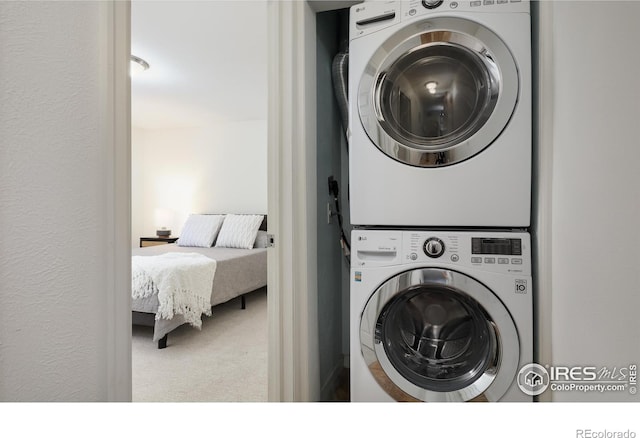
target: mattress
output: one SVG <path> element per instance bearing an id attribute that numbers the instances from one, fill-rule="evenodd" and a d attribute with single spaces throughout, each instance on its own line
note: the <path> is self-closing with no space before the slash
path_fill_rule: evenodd
<path id="1" fill-rule="evenodd" d="M 175 244 L 167 244 L 132 249 L 132 256 L 149 256 L 158 255 L 169 252 L 198 253 L 216 260 L 217 265 L 212 287 L 211 306 L 223 303 L 243 294 L 267 286 L 267 248 L 244 249 L 209 247 L 205 248 L 195 247 L 182 247 Z M 154 341 L 160 340 L 163 336 L 184 323 L 183 317 L 176 315 L 172 320 L 156 320 L 154 326 Z M 145 298 L 132 300 L 132 311 L 155 314 L 159 305 L 157 295 L 153 295 Z M 134 324 L 139 321 L 134 315 Z"/>

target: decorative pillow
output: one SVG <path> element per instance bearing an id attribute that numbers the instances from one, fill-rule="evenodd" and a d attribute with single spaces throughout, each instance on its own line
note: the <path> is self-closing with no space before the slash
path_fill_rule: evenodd
<path id="1" fill-rule="evenodd" d="M 268 241 L 267 232 L 263 230 L 259 230 L 257 233 L 256 239 L 254 243 L 253 248 L 267 248 L 268 246 Z"/>
<path id="2" fill-rule="evenodd" d="M 216 242 L 216 247 L 239 248 L 252 249 L 260 226 L 264 217 L 263 215 L 235 215 L 231 214 L 226 216 Z"/>
<path id="3" fill-rule="evenodd" d="M 211 215 L 193 214 L 188 217 L 183 228 L 180 236 L 177 242 L 177 246 L 190 247 L 211 247 L 215 239 L 219 232 L 224 219 L 224 215 Z"/>

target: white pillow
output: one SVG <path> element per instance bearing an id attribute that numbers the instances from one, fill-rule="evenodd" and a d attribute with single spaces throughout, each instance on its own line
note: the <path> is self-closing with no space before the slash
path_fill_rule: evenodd
<path id="1" fill-rule="evenodd" d="M 263 215 L 233 215 L 231 214 L 226 216 L 216 242 L 216 247 L 252 249 L 260 226 L 264 217 Z"/>
<path id="2" fill-rule="evenodd" d="M 224 215 L 212 215 L 192 214 L 187 219 L 177 243 L 178 246 L 189 247 L 211 247 L 215 239 L 219 232 L 224 219 Z"/>
<path id="3" fill-rule="evenodd" d="M 268 246 L 268 239 L 267 232 L 260 229 L 257 233 L 256 239 L 254 243 L 253 248 L 267 248 Z"/>

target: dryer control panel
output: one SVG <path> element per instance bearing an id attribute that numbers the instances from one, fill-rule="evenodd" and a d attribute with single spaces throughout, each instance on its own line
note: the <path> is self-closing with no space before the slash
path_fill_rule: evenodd
<path id="1" fill-rule="evenodd" d="M 357 38 L 388 27 L 398 23 L 419 18 L 427 18 L 432 15 L 445 16 L 455 16 L 459 13 L 466 12 L 501 13 L 505 12 L 512 13 L 530 13 L 530 5 L 528 0 L 410 0 L 406 1 L 392 0 L 385 1 L 375 1 L 359 3 L 350 8 L 350 39 Z"/>
<path id="2" fill-rule="evenodd" d="M 427 0 L 408 0 L 410 1 L 399 2 L 402 6 L 402 10 L 401 19 L 403 20 L 427 14 L 446 13 L 453 15 L 452 13 L 466 11 L 489 12 L 530 12 L 530 6 L 528 0 Z"/>
<path id="3" fill-rule="evenodd" d="M 400 22 L 400 2 L 396 1 L 379 1 L 377 2 L 366 2 L 354 5 L 350 9 L 350 37 L 351 39 L 363 36 L 390 26 Z"/>

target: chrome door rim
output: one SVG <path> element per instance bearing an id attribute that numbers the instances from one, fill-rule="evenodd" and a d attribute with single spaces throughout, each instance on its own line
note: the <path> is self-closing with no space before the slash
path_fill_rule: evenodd
<path id="1" fill-rule="evenodd" d="M 519 357 L 520 349 L 516 327 L 507 309 L 491 290 L 477 280 L 456 271 L 438 268 L 421 268 L 400 273 L 384 282 L 370 297 L 361 316 L 360 327 L 360 335 L 361 351 L 368 368 L 381 368 L 386 376 L 372 372 L 373 377 L 388 394 L 394 397 L 398 390 L 419 401 L 468 401 L 482 395 L 491 387 L 493 396 L 499 398 L 507 391 L 516 374 L 518 361 L 503 360 L 504 351 Z M 378 319 L 385 306 L 399 294 L 403 294 L 417 286 L 429 286 L 448 289 L 464 295 L 475 301 L 486 311 L 488 320 L 496 337 L 497 347 L 490 364 L 483 373 L 466 387 L 451 391 L 432 391 L 416 385 L 408 380 L 399 373 L 390 361 L 380 339 L 376 336 Z"/>
<path id="2" fill-rule="evenodd" d="M 518 100 L 519 84 L 517 65 L 510 51 L 500 37 L 482 25 L 467 19 L 443 17 L 423 20 L 407 25 L 387 39 L 375 52 L 366 66 L 358 88 L 358 106 L 360 121 L 369 138 L 384 154 L 402 163 L 419 167 L 438 167 L 459 163 L 481 152 L 497 138 L 507 125 L 515 109 Z M 384 117 L 380 104 L 380 89 L 392 66 L 412 52 L 435 45 L 449 45 L 467 53 L 473 53 L 477 60 L 484 65 L 489 76 L 487 82 L 498 95 L 492 96 L 492 110 L 475 121 L 477 127 L 445 143 L 420 141 L 401 137 L 395 132 L 393 137 L 387 130 L 390 125 Z"/>

